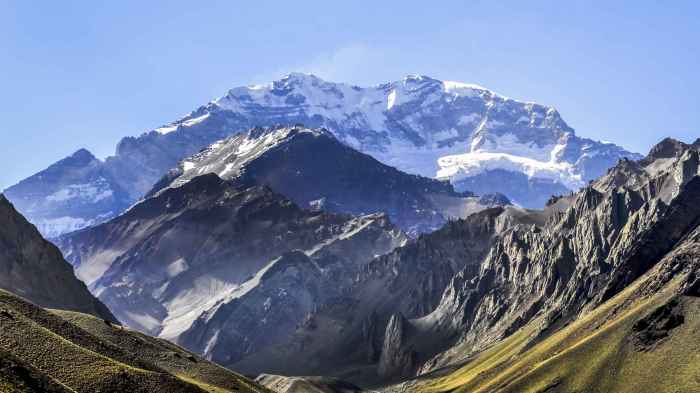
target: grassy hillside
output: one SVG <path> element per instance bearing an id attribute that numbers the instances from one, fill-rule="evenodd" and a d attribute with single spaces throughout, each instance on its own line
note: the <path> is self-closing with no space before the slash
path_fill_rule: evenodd
<path id="1" fill-rule="evenodd" d="M 672 281 L 661 291 L 648 295 L 638 290 L 645 280 L 641 280 L 589 314 L 533 345 L 528 345 L 537 334 L 537 320 L 510 337 L 476 356 L 456 371 L 446 376 L 417 384 L 413 391 L 428 392 L 510 392 L 514 393 L 599 392 L 650 392 L 661 393 L 700 392 L 700 297 L 678 295 L 679 278 Z"/>
<path id="2" fill-rule="evenodd" d="M 141 333 L 119 326 L 104 323 L 104 321 L 90 315 L 68 311 L 53 310 L 55 314 L 100 338 L 126 351 L 139 354 L 140 359 L 145 360 L 188 382 L 195 383 L 205 390 L 215 392 L 240 391 L 261 392 L 268 392 L 246 378 L 216 364 L 210 362 L 166 340 L 151 337 Z"/>
<path id="3" fill-rule="evenodd" d="M 49 312 L 7 292 L 0 290 L 0 392 L 29 392 L 33 391 L 80 392 L 225 392 L 267 393 L 268 391 L 249 380 L 206 361 L 172 344 L 136 333 L 94 317 L 72 312 Z"/>

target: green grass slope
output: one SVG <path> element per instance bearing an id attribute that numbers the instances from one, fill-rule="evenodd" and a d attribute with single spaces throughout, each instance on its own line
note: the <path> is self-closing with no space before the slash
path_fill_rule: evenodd
<path id="1" fill-rule="evenodd" d="M 126 351 L 139 354 L 139 358 L 151 363 L 184 380 L 197 383 L 206 390 L 217 391 L 248 392 L 267 393 L 268 391 L 244 377 L 214 363 L 208 361 L 166 340 L 156 338 L 116 325 L 106 323 L 102 320 L 91 315 L 68 311 L 58 310 L 51 311 L 73 324 L 110 343 Z"/>
<path id="2" fill-rule="evenodd" d="M 684 295 L 678 288 L 688 278 L 679 275 L 661 288 L 653 291 L 644 290 L 652 279 L 644 277 L 601 306 L 569 325 L 541 340 L 534 340 L 538 335 L 538 320 L 534 321 L 513 335 L 475 356 L 459 369 L 445 376 L 416 382 L 411 391 L 426 392 L 446 392 L 579 393 L 588 392 L 605 393 L 618 392 L 691 393 L 700 392 L 700 297 Z"/>
<path id="3" fill-rule="evenodd" d="M 130 332 L 99 319 L 75 313 L 51 312 L 36 306 L 8 292 L 0 291 L 0 354 L 5 353 L 5 357 L 0 356 L 3 362 L 16 362 L 15 372 L 0 371 L 0 392 L 33 391 L 29 389 L 22 390 L 22 375 L 30 383 L 48 383 L 55 391 L 94 392 L 173 392 L 267 392 L 239 375 L 224 371 L 207 371 L 221 368 L 196 357 L 180 359 L 186 352 L 178 347 L 166 344 L 156 339 Z M 70 321 L 87 321 L 80 324 L 95 327 L 90 330 Z M 96 328 L 101 323 L 105 328 Z"/>
<path id="4" fill-rule="evenodd" d="M 74 391 L 62 385 L 28 364 L 22 361 L 8 352 L 0 349 L 0 392 L 5 393 L 70 393 Z"/>

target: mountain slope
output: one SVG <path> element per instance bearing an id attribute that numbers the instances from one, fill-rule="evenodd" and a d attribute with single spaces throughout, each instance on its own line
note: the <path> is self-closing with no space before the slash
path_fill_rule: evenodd
<path id="1" fill-rule="evenodd" d="M 7 391 L 16 391 L 97 392 L 152 392 L 157 391 L 180 392 L 231 392 L 268 393 L 268 390 L 243 377 L 224 369 L 169 343 L 138 334 L 89 315 L 63 311 L 54 313 L 38 307 L 10 293 L 0 290 L 0 365 L 11 365 L 0 369 L 0 386 Z M 67 315 L 66 320 L 58 315 Z"/>
<path id="2" fill-rule="evenodd" d="M 111 321 L 117 321 L 107 308 L 89 292 L 85 285 L 75 277 L 72 267 L 63 258 L 60 252 L 54 245 L 43 239 L 37 229 L 19 214 L 5 197 L 0 194 L 0 288 L 13 292 L 45 307 L 67 309 L 92 314 Z"/>
<path id="3" fill-rule="evenodd" d="M 162 187 L 177 187 L 197 176 L 213 172 L 223 179 L 234 180 L 239 184 L 265 185 L 289 198 L 301 207 L 359 215 L 383 212 L 387 213 L 392 222 L 410 234 L 432 231 L 443 225 L 448 219 L 464 217 L 481 209 L 508 201 L 488 197 L 480 199 L 469 194 L 456 193 L 449 183 L 404 173 L 386 165 L 341 143 L 330 133 L 323 129 L 310 129 L 302 127 L 275 127 L 266 129 L 254 129 L 218 142 L 199 153 L 184 160 L 163 179 L 155 187 L 148 195 L 154 194 Z"/>
<path id="4" fill-rule="evenodd" d="M 550 195 L 580 187 L 601 175 L 621 157 L 642 158 L 617 146 L 578 137 L 553 108 L 534 103 L 516 101 L 479 86 L 438 80 L 423 76 L 410 76 L 398 81 L 371 87 L 361 87 L 324 81 L 312 75 L 292 74 L 266 85 L 233 88 L 226 95 L 195 110 L 183 118 L 137 137 L 126 137 L 118 144 L 115 155 L 95 164 L 93 171 L 62 164 L 48 176 L 35 176 L 5 191 L 28 217 L 42 228 L 49 228 L 57 222 L 72 223 L 56 230 L 66 231 L 104 220 L 125 209 L 121 189 L 126 193 L 128 202 L 133 202 L 144 195 L 160 177 L 181 160 L 216 141 L 251 128 L 300 123 L 313 128 L 324 127 L 346 144 L 400 170 L 413 174 L 450 179 L 460 191 L 469 190 L 481 195 L 499 191 L 523 206 L 541 207 Z M 98 188 L 104 192 L 94 194 L 96 173 L 103 177 L 115 195 L 114 199 L 94 199 L 94 195 L 106 195 L 108 186 Z M 65 199 L 55 203 L 46 201 L 46 195 L 36 190 L 50 190 Z M 516 187 L 510 185 L 514 178 L 521 184 Z M 56 179 L 71 179 L 58 184 Z"/>
<path id="5" fill-rule="evenodd" d="M 363 260 L 389 251 L 405 241 L 405 236 L 390 225 L 385 216 L 379 214 L 357 217 L 301 209 L 280 195 L 263 186 L 243 186 L 222 180 L 216 174 L 207 174 L 195 178 L 179 187 L 167 189 L 133 207 L 123 215 L 107 223 L 62 237 L 59 242 L 76 269 L 77 274 L 89 283 L 94 292 L 128 325 L 169 339 L 176 339 L 195 322 L 218 310 L 222 313 L 227 303 L 236 304 L 264 289 L 266 279 L 283 270 L 284 263 L 278 263 L 281 256 L 294 251 L 304 258 L 318 256 L 323 259 L 309 265 L 312 274 L 327 274 L 326 265 L 333 264 L 349 269 Z M 314 306 L 301 293 L 301 307 L 296 314 L 288 310 L 290 318 L 302 319 L 305 308 Z M 262 328 L 241 331 L 247 341 Z M 247 345 L 230 349 L 229 357 L 249 349 Z M 289 301 L 296 301 L 295 293 L 304 287 L 291 287 Z M 287 325 L 268 325 L 273 331 Z M 259 324 L 261 319 L 251 318 L 250 323 Z M 264 307 L 254 312 L 265 312 Z"/>
<path id="6" fill-rule="evenodd" d="M 14 356 L 8 352 L 0 349 L 0 391 L 4 393 L 63 393 L 72 392 L 68 388 L 44 374 L 32 366 Z"/>
<path id="7" fill-rule="evenodd" d="M 698 381 L 694 368 L 685 366 L 695 351 L 682 343 L 696 341 L 697 287 L 700 210 L 695 202 L 700 196 L 700 153 L 695 145 L 687 145 L 665 140 L 642 161 L 622 161 L 604 176 L 576 194 L 552 202 L 562 210 L 534 226 L 517 224 L 500 233 L 482 263 L 477 275 L 467 271 L 457 274 L 446 290 L 438 307 L 426 317 L 408 321 L 413 326 L 429 325 L 440 331 L 454 332 L 459 338 L 453 347 L 424 363 L 421 371 L 429 374 L 402 387 L 420 391 L 582 391 L 638 391 L 646 384 L 659 387 L 658 391 L 694 391 Z M 415 329 L 405 341 L 420 342 L 429 333 Z M 668 373 L 656 378 L 644 364 L 655 364 Z M 441 378 L 456 368 L 460 370 Z M 684 382 L 676 386 L 674 379 Z"/>
<path id="8" fill-rule="evenodd" d="M 104 163 L 82 148 L 70 156 L 52 165 L 48 168 L 28 178 L 9 188 L 5 192 L 6 197 L 11 200 L 19 211 L 35 224 L 43 235 L 50 238 L 100 222 L 115 216 L 128 207 L 132 200 L 105 167 Z"/>
<path id="9" fill-rule="evenodd" d="M 309 277 L 310 281 L 293 281 L 293 285 L 279 285 L 282 280 L 268 279 L 267 293 L 262 292 L 252 304 L 245 297 L 227 307 L 238 312 L 223 312 L 226 318 L 216 314 L 208 315 L 204 323 L 196 323 L 182 336 L 183 344 L 197 351 L 208 351 L 213 359 L 234 369 L 253 374 L 264 372 L 285 375 L 320 375 L 337 377 L 364 386 L 374 386 L 405 375 L 417 367 L 417 363 L 404 363 L 397 367 L 390 367 L 388 360 L 393 357 L 393 347 L 384 348 L 393 338 L 390 320 L 397 319 L 397 315 L 404 315 L 408 318 L 420 317 L 428 313 L 439 303 L 442 292 L 456 272 L 466 267 L 474 267 L 482 258 L 499 226 L 497 220 L 504 208 L 496 208 L 483 211 L 465 219 L 451 222 L 442 229 L 430 234 L 423 235 L 386 255 L 378 257 L 362 265 L 355 271 L 334 267 L 339 265 L 324 263 L 329 272 L 327 277 L 296 273 L 295 277 Z M 277 288 L 315 288 L 320 286 L 326 296 L 318 298 L 313 309 L 308 310 L 303 320 L 278 337 L 264 336 L 267 346 L 254 346 L 251 351 L 238 354 L 235 338 L 238 333 L 250 329 L 250 320 L 257 320 L 243 310 L 263 308 L 270 311 L 261 317 L 275 316 L 268 323 L 279 324 L 276 319 L 289 306 L 279 302 L 274 294 Z M 307 259 L 297 257 L 286 261 L 285 267 L 298 266 L 295 270 L 287 268 L 277 274 L 281 279 L 293 272 L 303 271 L 301 266 L 309 264 Z M 423 342 L 424 347 L 442 346 L 447 339 L 436 333 L 434 338 Z M 438 348 L 433 348 L 431 354 L 439 352 Z M 333 272 L 342 272 L 337 277 Z"/>
<path id="10" fill-rule="evenodd" d="M 535 320 L 518 332 L 468 360 L 466 364 L 447 376 L 442 377 L 426 376 L 403 386 L 404 391 L 437 392 L 480 392 L 484 391 L 517 392 L 531 391 L 542 392 L 638 392 L 643 391 L 666 392 L 694 392 L 700 390 L 700 372 L 697 367 L 700 350 L 698 335 L 700 324 L 700 301 L 697 278 L 700 268 L 697 263 L 700 245 L 697 229 L 694 234 L 651 271 L 619 294 L 591 312 L 534 345 L 526 345 L 537 337 L 539 329 Z"/>

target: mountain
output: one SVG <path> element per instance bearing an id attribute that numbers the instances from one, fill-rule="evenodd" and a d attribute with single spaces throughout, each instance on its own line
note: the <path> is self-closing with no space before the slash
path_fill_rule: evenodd
<path id="1" fill-rule="evenodd" d="M 336 377 L 364 386 L 373 386 L 402 376 L 401 370 L 382 368 L 386 354 L 382 349 L 390 319 L 397 314 L 413 317 L 423 316 L 433 310 L 439 303 L 443 291 L 455 273 L 480 261 L 498 228 L 497 218 L 504 208 L 499 207 L 482 211 L 463 220 L 452 221 L 439 231 L 419 237 L 385 255 L 367 259 L 355 267 L 337 263 L 315 263 L 324 267 L 325 272 L 317 271 L 307 257 L 300 253 L 288 254 L 276 263 L 279 268 L 266 271 L 260 285 L 244 297 L 204 315 L 182 334 L 179 343 L 195 351 L 204 353 L 213 360 L 231 368 L 250 374 L 268 373 L 286 375 L 319 375 Z M 302 320 L 291 323 L 278 335 L 270 335 L 268 325 L 282 325 L 289 310 L 294 308 L 277 293 L 296 293 L 305 291 L 323 294 L 305 296 L 314 300 L 314 307 L 306 309 Z M 259 332 L 258 341 L 241 337 L 241 332 Z M 248 351 L 239 351 L 242 342 L 251 343 Z M 424 341 L 426 346 L 436 345 L 437 339 Z"/>
<path id="2" fill-rule="evenodd" d="M 34 226 L 25 219 L 1 193 L 0 196 L 0 288 L 17 294 L 44 307 L 72 310 L 91 314 L 113 322 L 118 322 L 108 309 L 88 291 L 87 287 L 76 278 L 71 265 L 66 262 L 57 247 L 45 240 Z"/>
<path id="3" fill-rule="evenodd" d="M 218 340 L 208 347 L 213 360 L 250 374 L 265 373 L 288 375 L 320 375 L 336 377 L 366 387 L 373 387 L 412 376 L 422 364 L 434 355 L 456 343 L 458 335 L 450 330 L 433 330 L 430 322 L 414 328 L 408 321 L 428 315 L 439 305 L 454 276 L 464 270 L 477 273 L 480 264 L 501 232 L 516 222 L 529 222 L 519 217 L 527 212 L 519 208 L 510 206 L 487 209 L 461 220 L 452 221 L 438 231 L 418 237 L 389 253 L 375 258 L 363 266 L 351 283 L 338 282 L 340 293 L 319 304 L 294 331 L 258 350 L 238 357 L 229 357 L 236 345 L 220 337 L 240 330 L 234 319 L 217 321 L 213 315 L 205 326 L 195 324 L 184 334 L 182 344 L 198 352 L 206 345 L 211 334 L 218 331 Z M 412 344 L 406 342 L 420 329 L 430 329 L 428 333 Z"/>
<path id="4" fill-rule="evenodd" d="M 43 235 L 50 238 L 106 220 L 118 214 L 129 206 L 131 199 L 105 167 L 103 163 L 84 148 L 63 160 L 7 189 L 4 194 L 31 222 L 35 224 Z"/>
<path id="5" fill-rule="evenodd" d="M 285 254 L 277 263 L 285 268 L 266 270 L 261 281 L 267 283 L 197 319 L 182 335 L 180 343 L 225 365 L 251 374 L 320 375 L 339 378 L 369 388 L 405 381 L 384 391 L 556 391 L 643 391 L 647 385 L 654 391 L 696 392 L 699 383 L 691 358 L 697 349 L 698 298 L 700 214 L 696 201 L 700 195 L 700 147 L 666 139 L 641 161 L 623 160 L 580 192 L 552 199 L 542 211 L 510 206 L 487 209 L 415 239 L 362 265 L 352 280 L 324 279 L 304 253 Z M 298 306 L 276 300 L 275 289 L 312 293 L 293 297 L 315 299 L 301 323 L 289 324 L 280 336 L 271 336 L 264 326 L 269 317 L 276 326 L 288 320 L 284 311 Z M 263 332 L 257 341 L 238 333 L 251 330 Z M 237 350 L 245 340 L 251 340 L 250 351 Z M 654 369 L 664 370 L 663 376 L 657 376 Z M 312 297 L 320 292 L 331 296 Z M 322 286 L 330 280 L 335 286 Z"/>
<path id="6" fill-rule="evenodd" d="M 658 144 L 645 159 L 638 161 L 623 160 L 599 179 L 575 194 L 552 201 L 553 213 L 541 224 L 515 224 L 499 234 L 477 271 L 466 269 L 454 276 L 434 311 L 424 317 L 404 321 L 406 334 L 392 351 L 398 352 L 432 337 L 436 331 L 456 336 L 455 344 L 423 363 L 418 372 L 424 376 L 385 391 L 433 391 L 437 392 L 498 391 L 510 392 L 537 391 L 694 392 L 700 387 L 695 361 L 691 359 L 698 350 L 700 267 L 700 210 L 696 202 L 700 196 L 700 144 L 689 145 L 667 139 Z"/>
<path id="7" fill-rule="evenodd" d="M 450 180 L 460 192 L 468 190 L 480 195 L 498 192 L 525 207 L 542 207 L 551 195 L 565 194 L 582 186 L 601 175 L 621 158 L 642 158 L 615 145 L 578 137 L 553 107 L 513 100 L 476 85 L 438 80 L 423 76 L 410 76 L 398 81 L 370 87 L 361 87 L 325 81 L 312 75 L 291 74 L 269 84 L 231 89 L 227 94 L 195 110 L 181 119 L 136 137 L 126 137 L 119 142 L 114 156 L 91 164 L 88 171 L 84 165 L 64 165 L 59 162 L 47 170 L 7 189 L 5 194 L 35 223 L 49 236 L 108 220 L 141 197 L 170 169 L 183 159 L 219 140 L 251 128 L 300 123 L 312 128 L 325 128 L 346 144 L 404 172 Z M 113 197 L 105 198 L 110 189 Z"/>
<path id="8" fill-rule="evenodd" d="M 57 241 L 75 267 L 77 273 L 123 322 L 144 332 L 175 340 L 194 323 L 205 323 L 214 313 L 225 319 L 230 313 L 246 312 L 249 317 L 234 321 L 248 327 L 230 338 L 230 342 L 240 342 L 242 346 L 236 349 L 229 347 L 229 356 L 248 351 L 301 321 L 320 297 L 331 296 L 336 284 L 333 280 L 350 279 L 356 267 L 376 255 L 385 253 L 404 243 L 406 236 L 391 225 L 384 214 L 374 214 L 356 217 L 319 211 L 304 210 L 267 187 L 259 185 L 242 185 L 223 180 L 214 173 L 197 177 L 178 187 L 168 188 L 137 204 L 122 215 L 106 223 L 61 237 Z M 269 315 L 267 326 L 265 318 L 273 300 L 275 309 L 284 305 L 280 314 Z M 237 305 L 258 303 L 261 307 L 246 311 Z M 267 280 L 282 280 L 270 288 Z M 307 280 L 308 286 L 298 285 L 298 280 Z M 209 337 L 212 348 L 217 339 Z M 199 352 L 210 356 L 205 347 Z"/>
<path id="9" fill-rule="evenodd" d="M 267 389 L 244 377 L 227 370 L 173 344 L 134 332 L 103 319 L 72 311 L 50 311 L 39 307 L 4 290 L 0 290 L 0 390 L 13 393 L 76 392 L 172 392 L 193 393 L 216 392 L 273 393 Z"/>
<path id="10" fill-rule="evenodd" d="M 340 142 L 326 129 L 311 129 L 298 126 L 287 127 L 257 128 L 217 142 L 197 154 L 184 160 L 157 184 L 147 196 L 157 193 L 164 187 L 177 187 L 202 174 L 213 173 L 224 179 L 250 185 L 265 185 L 289 198 L 301 207 L 358 215 L 386 212 L 393 223 L 411 235 L 435 230 L 445 224 L 448 219 L 463 217 L 490 206 L 511 204 L 503 195 L 488 195 L 478 198 L 468 193 L 457 193 L 449 183 L 405 173 L 387 165 Z"/>

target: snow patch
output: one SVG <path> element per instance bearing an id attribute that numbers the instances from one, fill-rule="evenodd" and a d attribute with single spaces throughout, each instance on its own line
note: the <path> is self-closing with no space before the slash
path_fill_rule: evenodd
<path id="1" fill-rule="evenodd" d="M 175 261 L 169 264 L 166 268 L 166 272 L 169 278 L 171 278 L 187 270 L 189 267 L 187 263 L 184 258 L 180 258 Z"/>
<path id="2" fill-rule="evenodd" d="M 387 110 L 389 110 L 395 105 L 396 101 L 396 91 L 395 89 L 391 91 L 387 98 Z"/>
<path id="3" fill-rule="evenodd" d="M 52 202 L 64 202 L 76 199 L 90 203 L 96 203 L 102 200 L 109 198 L 114 194 L 106 179 L 100 178 L 90 183 L 73 184 L 69 185 L 47 196 L 46 199 Z"/>
<path id="4" fill-rule="evenodd" d="M 128 311 L 124 311 L 125 315 L 130 319 L 141 327 L 139 330 L 146 331 L 152 331 L 156 329 L 160 326 L 160 321 L 152 316 L 145 314 L 140 314 Z"/>
<path id="5" fill-rule="evenodd" d="M 44 237 L 49 238 L 55 237 L 65 233 L 72 232 L 89 226 L 93 224 L 93 220 L 88 220 L 76 217 L 64 216 L 65 217 L 60 217 L 48 219 L 42 219 L 36 222 L 36 226 Z"/>

